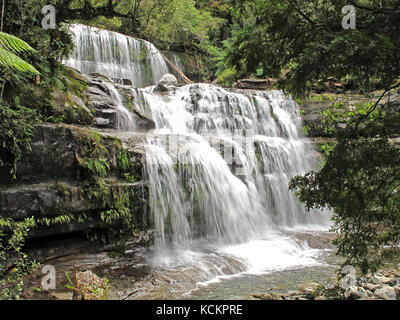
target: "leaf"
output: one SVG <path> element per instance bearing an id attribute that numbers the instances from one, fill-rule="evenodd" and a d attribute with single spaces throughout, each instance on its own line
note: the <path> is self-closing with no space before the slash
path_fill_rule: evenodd
<path id="1" fill-rule="evenodd" d="M 33 67 L 33 66 L 16 55 L 17 53 L 31 52 L 35 51 L 31 46 L 24 41 L 12 35 L 0 31 L 0 65 L 6 68 L 10 68 L 14 70 L 37 75 L 41 73 Z"/>
<path id="2" fill-rule="evenodd" d="M 12 35 L 2 32 L 0 32 L 0 44 L 2 47 L 7 49 L 15 53 L 32 52 L 36 51 L 30 46 L 30 45 L 21 39 Z"/>
<path id="3" fill-rule="evenodd" d="M 32 65 L 26 62 L 10 51 L 7 50 L 1 47 L 0 48 L 0 66 L 2 66 L 6 68 L 10 68 L 19 71 L 34 74 L 40 74 Z"/>

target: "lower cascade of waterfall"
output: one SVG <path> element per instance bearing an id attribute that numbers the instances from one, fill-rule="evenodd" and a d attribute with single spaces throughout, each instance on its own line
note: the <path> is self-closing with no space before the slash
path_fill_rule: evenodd
<path id="1" fill-rule="evenodd" d="M 136 106 L 155 121 L 156 129 L 149 135 L 145 144 L 146 156 L 146 172 L 149 185 L 151 213 L 156 231 L 153 263 L 169 270 L 192 270 L 199 285 L 244 273 L 260 273 L 299 266 L 318 264 L 320 251 L 299 243 L 290 236 L 290 232 L 301 230 L 317 231 L 329 229 L 330 214 L 326 212 L 313 211 L 307 212 L 304 207 L 288 189 L 288 183 L 293 176 L 305 173 L 318 165 L 320 158 L 311 145 L 302 135 L 301 119 L 298 105 L 280 91 L 260 92 L 239 90 L 229 91 L 212 85 L 196 84 L 180 87 L 169 87 L 169 94 L 154 92 L 155 87 L 137 89 L 135 96 Z"/>

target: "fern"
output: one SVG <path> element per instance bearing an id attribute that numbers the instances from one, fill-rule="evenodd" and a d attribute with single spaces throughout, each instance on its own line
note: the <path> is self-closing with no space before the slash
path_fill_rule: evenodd
<path id="1" fill-rule="evenodd" d="M 16 55 L 18 54 L 28 52 L 33 52 L 35 51 L 29 44 L 22 40 L 12 35 L 0 31 L 0 66 L 13 69 L 19 71 L 32 74 L 40 74 L 33 66 Z"/>

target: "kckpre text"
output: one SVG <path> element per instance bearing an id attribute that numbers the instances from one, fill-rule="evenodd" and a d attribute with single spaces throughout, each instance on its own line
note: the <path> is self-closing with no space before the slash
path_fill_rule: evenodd
<path id="1" fill-rule="evenodd" d="M 156 307 L 156 315 L 172 315 L 179 316 L 185 318 L 191 314 L 212 315 L 243 315 L 243 305 L 237 304 L 238 305 L 226 304 L 206 304 L 194 307 L 168 306 L 166 303 L 161 306 Z"/>

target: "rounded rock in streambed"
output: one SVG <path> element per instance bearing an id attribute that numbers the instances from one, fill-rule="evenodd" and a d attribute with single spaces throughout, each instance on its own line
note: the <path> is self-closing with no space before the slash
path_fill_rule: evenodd
<path id="1" fill-rule="evenodd" d="M 164 74 L 163 76 L 158 83 L 158 85 L 177 85 L 178 82 L 176 77 L 174 75 L 170 74 Z"/>

